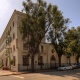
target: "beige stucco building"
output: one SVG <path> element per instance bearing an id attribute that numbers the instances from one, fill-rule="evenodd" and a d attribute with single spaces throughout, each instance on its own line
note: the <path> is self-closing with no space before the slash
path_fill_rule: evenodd
<path id="1" fill-rule="evenodd" d="M 11 65 L 11 70 L 14 71 L 19 71 L 26 70 L 31 68 L 31 60 L 30 56 L 28 59 L 26 56 L 28 54 L 27 49 L 24 44 L 22 40 L 21 35 L 19 31 L 19 27 L 18 29 L 20 23 L 19 22 L 20 19 L 25 16 L 25 14 L 21 12 L 14 10 L 14 11 L 4 31 L 0 39 L 0 63 L 5 67 L 10 68 L 9 58 L 9 56 L 12 61 L 13 59 L 13 65 Z M 39 47 L 40 49 L 40 54 L 36 54 L 35 57 L 35 62 L 34 60 L 35 68 L 35 69 L 39 69 L 41 68 L 45 69 L 49 68 L 53 68 L 57 66 L 58 66 L 58 57 L 56 52 L 50 43 L 45 43 L 45 39 L 43 39 Z M 61 60 L 62 64 L 67 63 L 67 59 L 66 56 L 63 55 Z M 74 54 L 71 58 L 71 63 L 75 63 L 75 57 Z M 10 38 L 10 44 L 8 45 L 6 45 L 7 38 Z M 40 66 L 39 61 L 43 62 L 42 63 L 42 66 Z M 9 37 L 7 37 L 8 31 L 9 33 Z M 39 56 L 41 57 L 38 57 Z"/>

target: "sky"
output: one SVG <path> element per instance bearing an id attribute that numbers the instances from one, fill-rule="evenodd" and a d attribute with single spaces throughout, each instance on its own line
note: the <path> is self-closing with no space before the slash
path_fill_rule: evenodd
<path id="1" fill-rule="evenodd" d="M 58 6 L 59 10 L 61 10 L 63 12 L 63 16 L 66 18 L 69 18 L 71 22 L 69 25 L 69 29 L 70 28 L 74 26 L 75 27 L 80 26 L 80 0 L 44 0 L 48 3 L 50 3 L 54 5 L 56 4 Z M 10 18 L 12 14 L 15 9 L 21 11 L 23 9 L 22 2 L 27 0 L 0 0 L 0 38 L 4 30 L 7 25 Z M 35 0 L 31 0 L 35 2 L 37 1 Z"/>

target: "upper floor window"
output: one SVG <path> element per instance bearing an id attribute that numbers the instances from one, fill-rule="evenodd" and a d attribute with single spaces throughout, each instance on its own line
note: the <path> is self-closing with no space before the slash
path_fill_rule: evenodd
<path id="1" fill-rule="evenodd" d="M 52 49 L 52 53 L 54 53 L 54 49 Z"/>
<path id="2" fill-rule="evenodd" d="M 10 51 L 12 54 L 12 47 Z"/>
<path id="3" fill-rule="evenodd" d="M 28 49 L 28 45 L 25 43 L 23 43 L 23 50 L 27 50 Z"/>
<path id="4" fill-rule="evenodd" d="M 43 52 L 43 45 L 41 45 L 41 52 Z"/>
<path id="5" fill-rule="evenodd" d="M 10 27 L 10 32 L 11 30 L 11 25 Z"/>
<path id="6" fill-rule="evenodd" d="M 14 20 L 13 22 L 13 28 L 14 26 Z"/>
<path id="7" fill-rule="evenodd" d="M 12 41 L 12 37 L 10 37 L 10 44 Z"/>
<path id="8" fill-rule="evenodd" d="M 15 51 L 15 45 L 13 45 L 13 51 Z"/>
<path id="9" fill-rule="evenodd" d="M 15 33 L 13 33 L 13 40 L 15 37 Z"/>

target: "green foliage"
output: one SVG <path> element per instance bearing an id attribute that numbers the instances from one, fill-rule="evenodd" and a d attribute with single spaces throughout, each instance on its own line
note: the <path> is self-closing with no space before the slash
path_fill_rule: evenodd
<path id="1" fill-rule="evenodd" d="M 59 8 L 55 5 L 53 5 L 52 13 L 53 17 L 52 22 L 53 20 L 52 27 L 52 31 L 51 29 L 49 33 L 51 40 L 51 42 L 55 49 L 58 55 L 59 59 L 59 65 L 61 65 L 61 57 L 64 52 L 65 43 L 64 39 L 65 37 L 65 33 L 68 26 L 69 21 L 70 23 L 69 18 L 65 19 L 64 18 L 61 11 L 57 9 Z"/>
<path id="2" fill-rule="evenodd" d="M 44 1 L 42 0 L 38 0 L 36 1 L 38 2 L 34 3 L 30 0 L 25 1 L 27 2 L 23 2 L 24 10 L 26 12 L 26 16 L 23 20 L 22 18 L 22 22 L 21 20 L 22 23 L 20 27 L 19 27 L 21 35 L 22 33 L 22 37 L 23 41 L 25 41 L 29 47 L 29 52 L 32 53 L 37 53 L 39 52 L 39 48 L 38 50 L 40 44 L 42 40 L 45 36 L 46 32 L 50 29 L 48 28 L 53 25 L 54 22 L 54 27 L 52 27 L 56 30 L 55 33 L 57 33 L 61 28 L 64 24 L 65 23 L 62 15 L 60 14 L 62 14 L 61 11 L 59 11 L 57 6 L 55 5 L 50 4 L 46 5 L 48 4 Z M 59 36 L 58 33 L 57 36 Z M 62 30 L 63 32 L 63 29 Z"/>
<path id="3" fill-rule="evenodd" d="M 28 43 L 29 47 L 33 47 L 37 49 L 38 47 L 38 46 L 45 35 L 46 31 L 45 33 L 45 29 L 46 25 L 45 27 L 46 23 L 46 16 L 45 18 L 46 13 L 45 6 L 43 5 L 47 5 L 44 3 L 47 3 L 41 0 L 38 0 L 37 3 L 33 3 L 33 2 L 29 0 L 30 1 L 24 2 L 23 3 L 24 9 L 26 13 L 26 18 L 22 20 L 22 26 L 20 27 L 20 31 L 22 35 L 24 41 L 26 41 L 26 37 L 29 37 L 28 40 L 29 38 Z M 32 49 L 31 51 L 33 51 Z M 35 52 L 36 54 L 36 51 Z"/>
<path id="4" fill-rule="evenodd" d="M 10 64 L 13 65 L 14 63 L 14 61 L 10 59 Z"/>
<path id="5" fill-rule="evenodd" d="M 65 53 L 67 56 L 69 52 L 72 56 L 72 53 L 76 54 L 77 63 L 80 55 L 80 26 L 76 28 L 73 27 L 67 31 L 65 36 L 66 48 L 64 49 L 68 49 L 69 48 L 71 50 L 67 51 L 69 50 L 65 51 Z M 67 54 L 67 52 L 68 52 L 68 53 Z"/>
<path id="6" fill-rule="evenodd" d="M 34 4 L 31 0 L 27 0 L 23 2 L 23 8 L 24 6 L 23 10 L 25 13 L 25 18 L 22 19 L 20 25 L 19 30 L 20 28 L 20 33 L 22 34 L 22 38 L 24 42 L 28 45 L 28 51 L 31 56 L 32 61 L 31 59 L 33 65 L 31 66 L 35 65 L 33 64 L 34 62 L 34 57 L 35 53 L 39 53 L 39 46 L 42 40 L 45 36 L 45 35 L 49 29 L 49 27 L 53 25 L 53 23 L 56 23 L 56 20 L 57 22 L 60 17 L 62 18 L 62 16 L 59 17 L 59 18 L 57 18 L 59 14 L 60 11 L 57 11 L 56 10 L 57 7 L 55 4 L 55 6 L 51 4 L 47 4 L 45 1 L 41 0 L 37 0 L 36 4 L 35 2 Z M 63 25 L 60 21 L 59 24 L 55 24 L 58 25 Z M 56 15 L 55 12 L 55 10 L 56 11 Z M 53 16 L 55 15 L 56 17 Z"/>

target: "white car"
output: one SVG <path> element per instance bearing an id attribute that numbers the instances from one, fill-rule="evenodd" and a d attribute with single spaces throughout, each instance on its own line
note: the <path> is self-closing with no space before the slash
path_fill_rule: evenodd
<path id="1" fill-rule="evenodd" d="M 64 66 L 58 67 L 58 70 L 72 70 L 74 68 L 70 65 L 68 65 Z"/>
<path id="2" fill-rule="evenodd" d="M 77 68 L 77 64 L 75 63 L 73 64 L 72 65 L 73 69 L 76 69 Z"/>

